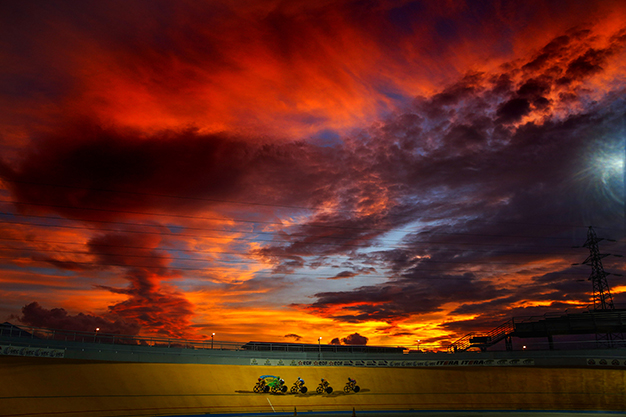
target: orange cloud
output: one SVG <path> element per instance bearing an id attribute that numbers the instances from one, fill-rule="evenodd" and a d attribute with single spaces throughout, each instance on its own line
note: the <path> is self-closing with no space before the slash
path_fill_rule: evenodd
<path id="1" fill-rule="evenodd" d="M 0 310 L 8 316 L 30 305 L 23 319 L 36 324 L 56 315 L 71 323 L 125 320 L 144 334 L 201 338 L 213 332 L 233 340 L 279 340 L 289 333 L 310 341 L 340 339 L 358 333 L 374 344 L 414 344 L 415 335 L 436 344 L 473 326 L 488 326 L 513 314 L 535 314 L 589 300 L 590 288 L 566 276 L 574 273 L 568 257 L 543 240 L 521 241 L 537 223 L 553 224 L 557 240 L 579 231 L 560 228 L 561 223 L 588 222 L 588 212 L 607 221 L 608 205 L 588 210 L 580 205 L 601 201 L 563 188 L 581 157 L 592 139 L 614 137 L 622 108 L 626 8 L 622 2 L 579 2 L 564 10 L 554 2 L 372 2 L 355 7 L 355 2 L 178 2 L 167 7 L 139 0 L 132 6 L 94 2 L 77 5 L 12 4 L 0 18 L 0 61 L 9 63 L 0 70 L 1 179 L 3 273 L 1 295 L 13 304 Z"/>

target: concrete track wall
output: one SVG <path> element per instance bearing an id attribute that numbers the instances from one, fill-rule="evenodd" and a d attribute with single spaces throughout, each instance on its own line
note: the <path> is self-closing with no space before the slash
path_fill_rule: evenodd
<path id="1" fill-rule="evenodd" d="M 276 412 L 350 410 L 441 410 L 626 410 L 625 371 L 620 369 L 520 367 L 460 367 L 400 368 L 308 367 L 279 367 L 222 365 L 106 362 L 0 356 L 0 417 L 51 416 L 146 416 L 243 412 Z M 280 375 L 290 387 L 299 375 L 305 380 L 310 391 L 306 394 L 255 394 L 252 390 L 257 378 L 263 374 Z M 319 395 L 314 392 L 321 378 L 326 378 L 334 388 L 334 393 Z M 345 394 L 342 389 L 348 377 L 356 378 L 362 392 Z"/>

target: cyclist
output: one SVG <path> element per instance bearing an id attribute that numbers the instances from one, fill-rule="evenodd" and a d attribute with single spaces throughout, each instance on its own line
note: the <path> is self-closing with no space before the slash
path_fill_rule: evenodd
<path id="1" fill-rule="evenodd" d="M 356 380 L 349 377 L 348 378 L 348 384 L 350 385 L 351 389 L 355 389 L 354 388 L 356 385 Z"/>
<path id="2" fill-rule="evenodd" d="M 304 386 L 305 382 L 301 377 L 298 377 L 295 383 L 298 387 Z"/>

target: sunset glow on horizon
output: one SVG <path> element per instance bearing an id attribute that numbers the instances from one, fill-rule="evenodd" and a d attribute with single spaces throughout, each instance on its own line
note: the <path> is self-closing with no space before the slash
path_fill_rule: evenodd
<path id="1" fill-rule="evenodd" d="M 244 1 L 88 1 L 4 2 L 0 7 L 0 295 L 0 319 L 19 324 L 60 329 L 198 339 L 229 341 L 326 342 L 405 346 L 437 349 L 472 331 L 488 330 L 513 317 L 535 316 L 593 305 L 589 266 L 580 265 L 590 253 L 583 246 L 589 225 L 600 235 L 605 264 L 616 307 L 626 308 L 623 256 L 626 252 L 624 161 L 626 142 L 626 4 L 621 1 L 330 1 L 324 2 L 257 0 Z"/>

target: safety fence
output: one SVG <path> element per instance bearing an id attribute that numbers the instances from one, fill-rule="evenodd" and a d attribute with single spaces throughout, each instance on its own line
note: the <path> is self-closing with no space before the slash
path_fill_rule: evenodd
<path id="1" fill-rule="evenodd" d="M 144 346 L 168 348 L 201 349 L 242 350 L 242 343 L 218 341 L 214 340 L 189 340 L 185 339 L 130 335 L 125 335 L 105 333 L 95 330 L 91 332 L 75 331 L 41 328 L 29 326 L 21 326 L 7 325 L 6 323 L 0 326 L 0 337 L 7 337 L 12 338 L 45 340 L 70 342 Z"/>
<path id="2" fill-rule="evenodd" d="M 160 348 L 199 349 L 208 349 L 238 351 L 269 351 L 292 352 L 331 352 L 354 353 L 403 353 L 410 348 L 383 346 L 349 345 L 307 344 L 287 343 L 252 342 L 243 343 L 239 342 L 219 341 L 212 337 L 205 340 L 197 340 L 131 335 L 125 335 L 105 333 L 95 330 L 91 332 L 51 329 L 28 326 L 16 326 L 8 323 L 0 324 L 0 338 L 4 339 L 4 345 L 7 339 L 19 338 L 20 343 L 30 339 L 38 341 L 52 341 L 134 346 L 146 346 Z"/>

